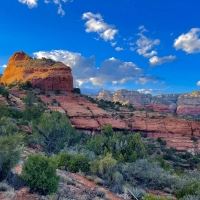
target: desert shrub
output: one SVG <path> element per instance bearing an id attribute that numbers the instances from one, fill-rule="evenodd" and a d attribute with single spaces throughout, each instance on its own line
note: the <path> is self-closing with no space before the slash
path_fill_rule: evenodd
<path id="1" fill-rule="evenodd" d="M 143 200 L 173 200 L 171 198 L 165 197 L 157 197 L 150 194 L 146 194 L 142 199 Z"/>
<path id="2" fill-rule="evenodd" d="M 40 154 L 36 154 L 38 155 L 29 155 L 29 156 L 23 167 L 22 174 L 22 176 L 26 184 L 34 191 L 36 191 L 43 195 L 50 194 L 57 192 L 59 180 L 59 176 L 56 175 L 56 168 L 57 166 L 53 159 L 44 156 Z"/>
<path id="3" fill-rule="evenodd" d="M 33 87 L 32 86 L 32 85 L 30 81 L 24 81 L 26 82 L 22 82 L 18 83 L 18 87 L 21 89 L 27 90 Z"/>
<path id="4" fill-rule="evenodd" d="M 74 88 L 72 92 L 77 94 L 81 94 L 81 92 L 80 88 Z"/>
<path id="5" fill-rule="evenodd" d="M 9 111 L 10 118 L 11 117 L 17 119 L 19 119 L 23 117 L 23 112 L 20 110 L 16 108 L 11 108 Z"/>
<path id="6" fill-rule="evenodd" d="M 61 91 L 59 90 L 55 90 L 55 94 L 57 95 L 61 93 Z"/>
<path id="7" fill-rule="evenodd" d="M 20 150 L 19 146 L 22 141 L 22 137 L 21 134 L 16 133 L 16 134 L 1 136 L 0 137 L 0 180 L 1 180 L 5 179 L 12 168 L 19 162 L 20 158 L 21 148 Z"/>
<path id="8" fill-rule="evenodd" d="M 6 191 L 11 190 L 11 188 L 8 184 L 4 182 L 0 182 L 0 191 Z"/>
<path id="9" fill-rule="evenodd" d="M 9 109 L 4 103 L 0 102 L 0 118 L 4 117 L 8 117 L 10 112 Z"/>
<path id="10" fill-rule="evenodd" d="M 197 191 L 200 191 L 200 183 L 198 181 L 194 180 L 192 180 L 192 181 L 180 190 L 179 189 L 176 193 L 176 197 L 179 198 L 189 195 L 196 195 Z"/>
<path id="11" fill-rule="evenodd" d="M 93 180 L 96 184 L 101 185 L 103 185 L 104 181 L 100 178 L 99 177 L 95 177 Z M 91 179 L 91 181 L 92 181 L 92 180 Z"/>
<path id="12" fill-rule="evenodd" d="M 168 188 L 172 188 L 175 190 L 182 187 L 181 183 L 182 184 L 186 184 L 185 183 L 184 179 L 179 178 L 178 176 L 167 171 L 160 167 L 158 163 L 153 163 L 149 162 L 145 159 L 140 159 L 142 160 L 138 160 L 134 163 L 130 163 L 124 166 L 123 167 L 123 173 L 125 180 L 126 180 L 132 185 L 146 184 L 149 188 L 154 189 L 162 189 L 168 187 Z"/>
<path id="13" fill-rule="evenodd" d="M 70 154 L 65 153 L 61 153 L 56 156 L 56 161 L 58 168 L 64 167 L 68 165 L 67 164 L 70 160 L 72 156 L 68 155 Z"/>
<path id="14" fill-rule="evenodd" d="M 93 176 L 87 175 L 86 178 L 90 181 L 94 181 L 95 177 Z"/>
<path id="15" fill-rule="evenodd" d="M 89 149 L 91 151 L 98 155 L 104 155 L 104 157 L 107 153 L 111 153 L 116 160 L 122 163 L 127 162 L 133 162 L 137 160 L 135 159 L 147 157 L 148 155 L 147 153 L 148 147 L 147 143 L 143 141 L 140 134 L 136 134 L 130 133 L 124 134 L 120 132 L 114 132 L 111 125 L 107 123 L 102 129 L 102 133 L 101 135 L 97 134 L 89 139 L 87 141 L 85 147 Z"/>
<path id="16" fill-rule="evenodd" d="M 84 155 L 77 155 L 72 157 L 71 157 L 70 161 L 67 163 L 66 168 L 70 171 L 74 172 L 78 172 L 79 170 L 83 172 L 89 172 L 89 159 Z"/>
<path id="17" fill-rule="evenodd" d="M 22 100 L 25 102 L 26 107 L 30 107 L 31 106 L 38 101 L 37 100 L 37 99 L 34 93 L 30 91 L 27 91 L 26 96 L 27 97 Z"/>
<path id="18" fill-rule="evenodd" d="M 63 114 L 56 111 L 54 111 L 50 114 L 48 114 L 44 113 L 39 119 L 39 123 L 34 127 L 34 136 L 33 138 L 36 143 L 43 146 L 45 150 L 46 155 L 49 155 L 53 153 L 57 153 L 62 149 L 63 149 L 65 143 L 68 139 L 70 135 L 74 133 L 74 131 L 72 128 L 68 118 Z"/>
<path id="19" fill-rule="evenodd" d="M 106 193 L 105 189 L 101 188 L 99 188 L 96 190 L 97 196 L 104 198 L 102 197 L 105 197 Z"/>
<path id="20" fill-rule="evenodd" d="M 200 199 L 200 195 L 188 195 L 184 197 L 179 200 L 199 200 Z"/>
<path id="21" fill-rule="evenodd" d="M 5 199 L 9 199 L 14 200 L 14 198 L 16 195 L 14 191 L 7 191 L 3 193 L 2 198 Z"/>
<path id="22" fill-rule="evenodd" d="M 4 86 L 0 84 L 0 94 L 6 98 L 8 99 L 9 95 L 9 92 Z"/>
<path id="23" fill-rule="evenodd" d="M 45 109 L 44 105 L 41 103 L 37 103 L 37 105 L 33 105 L 29 107 L 26 107 L 26 108 L 23 114 L 23 119 L 26 120 L 30 121 L 33 120 L 38 120 L 41 116 L 44 113 Z"/>
<path id="24" fill-rule="evenodd" d="M 90 168 L 91 172 L 98 175 L 104 179 L 105 179 L 110 183 L 112 179 L 112 175 L 114 171 L 115 165 L 116 167 L 117 161 L 111 156 L 113 155 L 108 153 L 104 158 L 95 160 L 90 162 Z"/>

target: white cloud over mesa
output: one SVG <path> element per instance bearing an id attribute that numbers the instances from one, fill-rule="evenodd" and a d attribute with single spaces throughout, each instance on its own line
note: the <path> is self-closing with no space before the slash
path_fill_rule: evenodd
<path id="1" fill-rule="evenodd" d="M 119 84 L 123 85 L 128 82 L 135 84 L 144 84 L 148 82 L 155 83 L 163 80 L 158 77 L 153 76 L 145 74 L 143 70 L 134 63 L 132 62 L 125 62 L 122 60 L 117 59 L 113 57 L 105 60 L 97 68 L 95 65 L 95 55 L 88 58 L 84 57 L 79 53 L 62 50 L 54 50 L 52 51 L 41 51 L 33 53 L 36 58 L 40 58 L 44 57 L 52 59 L 58 61 L 60 61 L 71 67 L 75 82 L 75 85 L 79 86 L 83 86 L 83 85 L 88 83 L 94 86 L 101 87 L 108 83 L 110 83 L 114 85 Z"/>
<path id="2" fill-rule="evenodd" d="M 68 1 L 68 0 L 44 0 L 44 3 L 49 4 L 47 3 L 52 3 L 52 2 L 57 5 L 58 5 L 58 9 L 57 13 L 63 15 L 61 16 L 65 15 L 65 12 L 62 7 L 62 3 L 64 3 L 68 2 Z M 32 8 L 37 7 L 38 3 L 38 0 L 18 0 L 20 3 L 25 4 L 30 8 Z M 72 0 L 69 1 L 70 2 L 73 2 L 73 0 Z"/>
<path id="3" fill-rule="evenodd" d="M 103 17 L 99 13 L 95 14 L 91 12 L 87 12 L 83 14 L 82 17 L 83 20 L 87 20 L 85 24 L 86 28 L 85 32 L 86 31 L 88 33 L 94 32 L 98 34 L 98 35 L 106 41 L 110 40 L 114 40 L 115 37 L 118 32 L 114 25 L 111 25 L 105 22 L 104 21 Z"/>
<path id="4" fill-rule="evenodd" d="M 199 53 L 200 51 L 200 28 L 192 28 L 189 32 L 181 35 L 176 39 L 175 39 L 174 43 L 173 47 L 174 46 L 176 50 L 182 50 L 188 53 L 189 54 L 195 53 Z"/>

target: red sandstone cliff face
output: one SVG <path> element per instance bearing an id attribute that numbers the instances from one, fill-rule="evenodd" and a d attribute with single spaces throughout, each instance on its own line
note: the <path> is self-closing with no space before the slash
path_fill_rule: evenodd
<path id="1" fill-rule="evenodd" d="M 114 129 L 118 129 L 122 130 L 127 128 L 127 127 L 126 123 L 117 116 L 112 116 L 111 114 L 100 108 L 99 108 L 97 104 L 92 103 L 84 98 L 79 96 L 80 95 L 72 94 L 69 93 L 66 95 L 50 96 L 50 100 L 44 95 L 39 95 L 42 101 L 50 103 L 52 99 L 56 99 L 60 106 L 48 106 L 50 110 L 56 110 L 62 112 L 66 112 L 66 113 L 70 119 L 71 122 L 74 127 L 78 129 L 87 130 L 91 133 L 93 133 L 100 130 L 104 125 L 108 123 L 112 125 Z"/>
<path id="2" fill-rule="evenodd" d="M 100 131 L 101 128 L 106 124 L 111 124 L 115 130 L 128 130 L 136 132 L 146 133 L 148 137 L 156 139 L 156 138 L 160 137 L 167 141 L 167 146 L 176 148 L 178 150 L 183 151 L 188 150 L 192 152 L 200 149 L 200 143 L 198 140 L 200 137 L 200 122 L 178 118 L 170 114 L 155 112 L 151 112 L 147 110 L 130 112 L 125 110 L 113 113 L 110 113 L 100 108 L 95 104 L 76 94 L 72 94 L 72 93 L 56 95 L 53 93 L 48 97 L 45 95 L 38 95 L 44 103 L 48 104 L 48 110 L 55 110 L 65 114 L 68 116 L 73 126 L 77 129 L 79 129 L 89 134 L 94 134 Z M 10 91 L 20 97 L 24 97 L 24 93 L 17 91 Z M 191 140 L 192 136 L 197 138 L 197 143 Z M 57 104 L 51 105 L 53 100 L 56 100 Z M 124 115 L 123 119 L 119 117 Z"/>
<path id="3" fill-rule="evenodd" d="M 60 62 L 56 62 L 52 60 L 43 58 L 44 59 L 33 59 L 23 52 L 18 52 L 11 56 L 9 60 L 8 65 L 1 79 L 1 84 L 2 82 L 5 86 L 6 85 L 16 82 L 21 82 L 30 81 L 32 85 L 40 88 L 46 90 L 56 90 L 67 91 L 71 92 L 73 89 L 73 78 L 72 76 L 70 67 L 67 66 Z"/>

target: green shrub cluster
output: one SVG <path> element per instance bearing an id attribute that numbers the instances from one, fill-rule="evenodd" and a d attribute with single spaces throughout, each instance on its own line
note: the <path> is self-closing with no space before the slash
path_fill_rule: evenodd
<path id="1" fill-rule="evenodd" d="M 23 167 L 22 174 L 22 176 L 25 182 L 32 190 L 40 193 L 41 194 L 45 195 L 57 192 L 58 188 L 59 178 L 56 173 L 56 168 L 57 166 L 54 160 L 51 158 L 46 157 L 40 154 L 36 154 L 38 155 L 29 155 L 29 156 Z"/>
<path id="2" fill-rule="evenodd" d="M 0 84 L 0 94 L 6 98 L 8 99 L 9 95 L 9 92 L 4 86 Z"/>
<path id="3" fill-rule="evenodd" d="M 124 135 L 123 133 L 119 132 L 114 132 L 111 126 L 112 125 L 107 125 L 103 128 L 101 136 L 98 134 L 92 137 L 88 140 L 86 144 L 86 148 L 87 148 L 95 153 L 95 154 L 100 155 L 105 155 L 108 153 L 112 153 L 113 157 L 120 162 L 132 162 L 137 160 L 135 159 L 147 157 L 148 153 L 147 152 L 148 145 L 144 142 L 142 140 L 140 134 L 130 134 Z"/>
<path id="4" fill-rule="evenodd" d="M 57 164 L 59 168 L 65 167 L 66 170 L 74 172 L 80 172 L 78 171 L 85 172 L 89 172 L 90 168 L 89 162 L 90 160 L 84 155 L 80 155 L 72 156 L 66 153 L 60 153 L 62 154 L 58 154 L 58 156 L 56 158 Z"/>

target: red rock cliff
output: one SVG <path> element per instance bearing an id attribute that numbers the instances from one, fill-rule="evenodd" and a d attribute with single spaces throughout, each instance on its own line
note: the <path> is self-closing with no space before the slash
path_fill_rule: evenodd
<path id="1" fill-rule="evenodd" d="M 71 72 L 71 68 L 60 62 L 56 62 L 50 59 L 44 59 L 46 58 L 38 59 L 34 59 L 27 55 L 26 53 L 22 52 L 16 52 L 15 54 L 11 56 L 9 60 L 8 65 L 1 79 L 1 84 L 2 82 L 5 86 L 6 85 L 16 82 L 21 82 L 30 81 L 32 85 L 32 86 L 36 86 L 45 90 L 56 90 L 67 91 L 71 92 L 73 89 L 73 78 Z"/>

